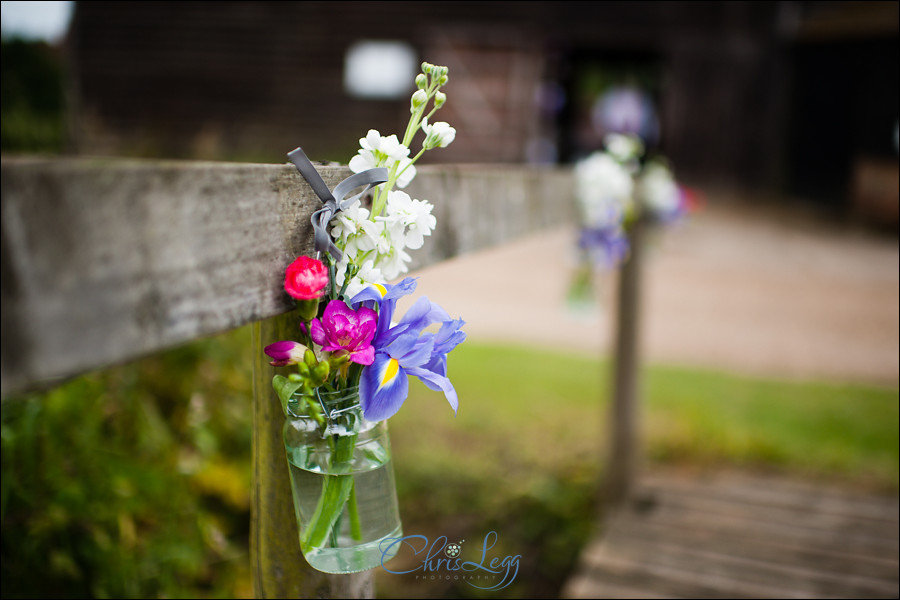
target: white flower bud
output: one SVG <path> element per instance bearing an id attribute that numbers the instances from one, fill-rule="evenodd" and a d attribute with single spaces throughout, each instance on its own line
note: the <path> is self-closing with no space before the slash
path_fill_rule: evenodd
<path id="1" fill-rule="evenodd" d="M 430 73 L 431 71 L 434 67 L 435 66 L 430 63 L 426 62 L 423 62 L 421 66 L 422 72 L 426 74 Z"/>
<path id="2" fill-rule="evenodd" d="M 439 108 L 443 105 L 446 100 L 446 94 L 437 90 L 434 97 L 434 104 L 435 108 Z"/>
<path id="3" fill-rule="evenodd" d="M 422 89 L 418 89 L 413 94 L 411 98 L 411 112 L 414 112 L 428 101 L 428 96 L 426 92 Z"/>
<path id="4" fill-rule="evenodd" d="M 427 75 L 421 73 L 416 76 L 415 81 L 416 85 L 418 89 L 424 89 L 427 85 Z"/>

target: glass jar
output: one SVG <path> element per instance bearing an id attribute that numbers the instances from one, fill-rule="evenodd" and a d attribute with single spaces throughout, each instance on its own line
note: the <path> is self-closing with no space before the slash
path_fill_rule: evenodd
<path id="1" fill-rule="evenodd" d="M 357 386 L 346 389 L 328 390 L 320 388 L 310 395 L 295 394 L 287 404 L 283 436 L 288 462 L 301 548 L 308 563 L 317 570 L 329 573 L 353 573 L 380 566 L 396 554 L 399 545 L 383 541 L 401 537 L 402 533 L 393 469 L 387 421 L 371 422 L 363 417 Z"/>

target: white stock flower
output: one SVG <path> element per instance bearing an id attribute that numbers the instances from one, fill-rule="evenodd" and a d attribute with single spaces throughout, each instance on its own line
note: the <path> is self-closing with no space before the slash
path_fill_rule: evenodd
<path id="1" fill-rule="evenodd" d="M 423 148 L 430 149 L 437 147 L 447 147 L 455 138 L 456 130 L 446 122 L 437 122 L 432 125 L 428 124 L 427 118 L 424 118 L 421 125 L 422 129 L 426 134 L 426 138 L 423 142 Z"/>
<path id="2" fill-rule="evenodd" d="M 366 260 L 361 265 L 358 272 L 350 281 L 347 286 L 345 293 L 345 298 L 351 298 L 370 285 L 378 283 L 381 284 L 387 281 L 380 270 L 374 266 L 373 260 Z M 336 279 L 339 287 L 344 284 L 346 263 L 342 262 L 336 271 Z"/>
<path id="3" fill-rule="evenodd" d="M 366 252 L 375 249 L 382 229 L 379 225 L 369 219 L 369 211 L 361 206 L 357 201 L 346 209 L 337 213 L 331 220 L 331 234 L 343 252 L 355 255 L 360 252 Z"/>
<path id="4" fill-rule="evenodd" d="M 379 254 L 376 265 L 381 271 L 386 280 L 391 280 L 408 271 L 408 264 L 411 260 L 411 256 L 401 248 L 397 247 L 393 247 L 388 254 Z"/>
<path id="5" fill-rule="evenodd" d="M 391 168 L 398 163 L 397 172 L 402 174 L 398 177 L 396 184 L 400 187 L 405 187 L 415 177 L 416 171 L 409 156 L 409 148 L 400 143 L 396 135 L 382 136 L 377 130 L 371 129 L 366 137 L 359 140 L 361 148 L 355 156 L 349 161 L 349 167 L 355 174 L 372 168 L 381 167 Z"/>
<path id="6" fill-rule="evenodd" d="M 420 249 L 424 243 L 424 236 L 430 235 L 436 226 L 436 218 L 431 214 L 433 207 L 429 202 L 413 199 L 406 193 L 401 191 L 392 191 L 388 196 L 386 208 L 386 216 L 377 218 L 383 220 L 396 238 L 402 237 L 402 245 L 411 249 Z"/>
<path id="7" fill-rule="evenodd" d="M 416 175 L 416 169 L 412 162 L 412 160 L 408 158 L 404 158 L 399 161 L 398 171 L 399 175 L 396 182 L 397 186 L 402 188 L 408 185 Z"/>

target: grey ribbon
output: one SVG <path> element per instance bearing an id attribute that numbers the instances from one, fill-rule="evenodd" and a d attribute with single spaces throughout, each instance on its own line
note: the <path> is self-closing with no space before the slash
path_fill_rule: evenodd
<path id="1" fill-rule="evenodd" d="M 340 182 L 332 192 L 300 147 L 286 154 L 323 203 L 323 207 L 313 213 L 311 217 L 315 238 L 314 246 L 317 253 L 327 252 L 339 261 L 342 257 L 342 253 L 333 242 L 327 231 L 327 225 L 335 214 L 349 207 L 373 187 L 386 182 L 389 176 L 387 168 L 373 168 L 353 175 Z M 366 186 L 362 192 L 345 199 L 349 192 L 362 186 Z"/>

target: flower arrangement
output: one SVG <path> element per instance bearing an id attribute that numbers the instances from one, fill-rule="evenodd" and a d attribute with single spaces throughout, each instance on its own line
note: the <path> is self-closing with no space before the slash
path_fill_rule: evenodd
<path id="1" fill-rule="evenodd" d="M 428 298 L 420 297 L 402 317 L 396 318 L 397 301 L 415 291 L 417 281 L 409 276 L 396 283 L 387 283 L 408 272 L 409 250 L 419 249 L 437 225 L 429 201 L 414 199 L 401 190 L 416 176 L 415 163 L 426 151 L 449 145 L 456 131 L 445 122 L 430 122 L 447 98 L 441 87 L 448 82 L 448 68 L 423 63 L 410 104 L 411 116 L 402 139 L 370 129 L 348 166 L 356 174 L 335 188 L 333 198 L 299 148 L 289 155 L 326 204 L 324 216 L 313 215 L 313 225 L 331 225 L 327 235 L 317 229 L 317 258 L 300 256 L 285 269 L 284 291 L 295 300 L 301 324 L 295 339 L 279 341 L 264 347 L 274 367 L 293 367 L 294 373 L 274 375 L 272 384 L 286 415 L 285 437 L 303 553 L 312 566 L 327 572 L 350 572 L 371 568 L 390 556 L 380 554 L 379 541 L 401 535 L 385 422 L 398 411 L 407 398 L 410 376 L 419 379 L 426 387 L 443 393 L 454 412 L 458 409 L 457 394 L 447 375 L 447 355 L 465 339 L 462 319 L 455 319 Z M 368 186 L 364 192 L 344 201 L 343 192 L 357 184 Z M 410 158 L 412 142 L 420 130 L 424 135 L 419 152 Z M 366 524 L 366 515 L 386 510 L 389 514 Z M 371 206 L 364 205 L 366 191 L 371 191 Z"/>
<path id="2" fill-rule="evenodd" d="M 604 149 L 596 151 L 574 164 L 575 192 L 580 214 L 581 225 L 578 236 L 579 265 L 570 291 L 570 300 L 584 300 L 590 296 L 593 268 L 608 270 L 618 266 L 628 258 L 630 245 L 629 233 L 639 219 L 650 223 L 669 224 L 677 221 L 696 207 L 696 196 L 691 190 L 677 183 L 664 157 L 647 158 L 642 140 L 637 135 L 614 133 L 604 137 Z"/>

